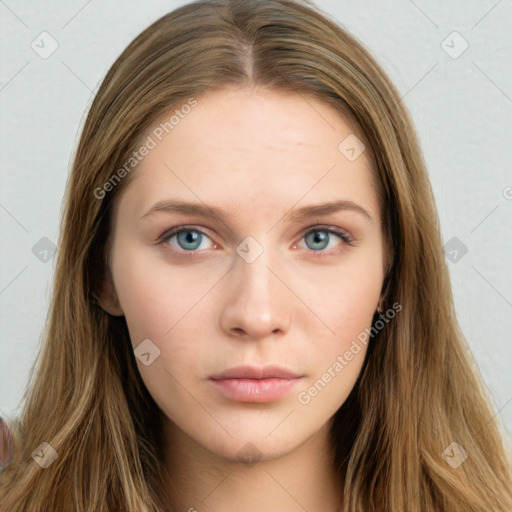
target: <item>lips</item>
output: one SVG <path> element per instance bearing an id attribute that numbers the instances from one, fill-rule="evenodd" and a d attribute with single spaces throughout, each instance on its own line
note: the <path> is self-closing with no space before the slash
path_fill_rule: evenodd
<path id="1" fill-rule="evenodd" d="M 209 378 L 216 380 L 231 379 L 266 379 L 270 378 L 285 379 L 293 379 L 302 377 L 302 375 L 297 374 L 285 368 L 274 365 L 263 366 L 265 367 L 241 366 L 231 368 Z"/>
<path id="2" fill-rule="evenodd" d="M 220 373 L 210 377 L 209 381 L 215 390 L 231 401 L 240 402 L 273 402 L 283 397 L 291 391 L 303 377 L 285 368 L 272 365 L 263 367 L 243 366 L 231 368 Z"/>

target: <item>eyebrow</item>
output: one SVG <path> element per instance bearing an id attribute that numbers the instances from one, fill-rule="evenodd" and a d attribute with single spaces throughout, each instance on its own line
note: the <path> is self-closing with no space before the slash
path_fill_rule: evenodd
<path id="1" fill-rule="evenodd" d="M 309 205 L 292 210 L 283 216 L 293 222 L 300 222 L 314 216 L 324 216 L 335 213 L 339 211 L 349 211 L 354 212 L 366 218 L 369 222 L 374 223 L 374 220 L 367 210 L 358 204 L 348 200 L 338 200 L 314 205 Z M 234 215 L 232 211 L 227 211 L 219 207 L 202 203 L 188 202 L 171 199 L 157 202 L 139 219 L 143 219 L 159 212 L 164 212 L 169 213 L 178 212 L 190 214 L 208 218 L 214 216 L 221 219 L 225 219 Z"/>

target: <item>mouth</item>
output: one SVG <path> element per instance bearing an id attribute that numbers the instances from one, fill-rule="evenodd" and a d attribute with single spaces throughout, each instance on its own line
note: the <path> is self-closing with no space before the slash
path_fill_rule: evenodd
<path id="1" fill-rule="evenodd" d="M 293 372 L 285 368 L 277 366 L 254 367 L 252 366 L 241 366 L 234 367 L 212 376 L 208 379 L 212 386 L 226 398 L 233 401 L 242 402 L 271 402 L 280 399 L 292 390 L 304 376 Z"/>

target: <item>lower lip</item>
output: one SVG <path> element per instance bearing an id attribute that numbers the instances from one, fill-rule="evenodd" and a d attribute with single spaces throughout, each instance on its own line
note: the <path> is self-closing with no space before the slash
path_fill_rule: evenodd
<path id="1" fill-rule="evenodd" d="M 296 385 L 300 378 L 292 378 L 288 379 L 280 378 L 251 379 L 239 378 L 231 378 L 229 379 L 210 379 L 214 386 L 228 399 L 241 402 L 269 402 L 277 400 L 282 397 L 290 391 L 292 387 Z"/>

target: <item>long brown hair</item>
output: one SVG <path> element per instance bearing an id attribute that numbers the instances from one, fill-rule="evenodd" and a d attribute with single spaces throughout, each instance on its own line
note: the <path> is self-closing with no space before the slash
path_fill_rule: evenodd
<path id="1" fill-rule="evenodd" d="M 91 106 L 79 142 L 67 188 L 51 304 L 43 343 L 24 398 L 23 414 L 12 425 L 16 441 L 16 459 L 0 474 L 0 500 L 3 511 L 163 511 L 166 497 L 162 476 L 165 472 L 159 447 L 162 442 L 162 415 L 140 378 L 124 318 L 109 316 L 97 302 L 107 275 L 112 213 L 117 199 L 136 171 L 118 172 L 141 142 L 141 138 L 162 115 L 215 88 L 230 86 L 258 86 L 321 99 L 357 124 L 371 157 L 382 208 L 382 219 L 392 263 L 386 279 L 384 309 L 397 302 L 403 310 L 371 340 L 364 368 L 350 396 L 336 414 L 332 432 L 345 512 L 508 511 L 512 509 L 510 454 L 456 318 L 433 195 L 413 125 L 394 86 L 366 49 L 337 24 L 304 3 L 281 0 L 216 0 L 195 2 L 179 8 L 156 21 L 129 45 L 110 69 Z M 45 441 L 58 457 L 44 470 L 31 455 Z M 457 468 L 446 461 L 455 452 L 468 456 Z"/>

